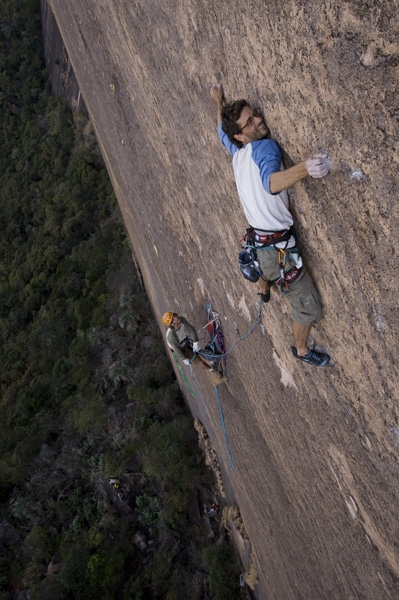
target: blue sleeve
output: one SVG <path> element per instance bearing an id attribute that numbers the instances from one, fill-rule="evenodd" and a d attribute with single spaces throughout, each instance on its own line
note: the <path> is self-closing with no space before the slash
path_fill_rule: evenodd
<path id="1" fill-rule="evenodd" d="M 230 153 L 233 156 L 239 149 L 237 146 L 230 141 L 226 133 L 223 131 L 221 122 L 220 124 L 219 122 L 218 129 L 218 133 L 220 140 Z"/>
<path id="2" fill-rule="evenodd" d="M 282 156 L 281 152 L 276 142 L 270 139 L 265 139 L 256 142 L 252 142 L 252 158 L 259 168 L 260 170 L 260 175 L 262 182 L 264 188 L 268 194 L 271 194 L 270 189 L 270 177 L 272 173 L 277 172 L 281 170 Z"/>

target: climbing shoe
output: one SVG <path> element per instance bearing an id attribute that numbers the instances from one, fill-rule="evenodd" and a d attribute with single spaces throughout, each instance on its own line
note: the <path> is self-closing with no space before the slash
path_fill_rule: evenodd
<path id="1" fill-rule="evenodd" d="M 295 347 L 291 347 L 292 352 L 294 357 L 311 365 L 321 367 L 327 365 L 330 360 L 330 355 L 323 353 L 310 349 L 307 355 L 302 356 L 298 356 L 297 351 Z"/>
<path id="2" fill-rule="evenodd" d="M 269 302 L 270 298 L 270 289 L 266 294 L 260 293 L 257 294 L 260 295 L 262 302 L 266 303 Z"/>

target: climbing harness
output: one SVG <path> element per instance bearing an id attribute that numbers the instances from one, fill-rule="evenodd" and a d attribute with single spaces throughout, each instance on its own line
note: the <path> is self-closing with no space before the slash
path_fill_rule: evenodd
<path id="1" fill-rule="evenodd" d="M 262 273 L 257 258 L 256 249 L 275 249 L 277 252 L 277 257 L 279 269 L 279 278 L 269 281 L 270 285 L 275 284 L 279 286 L 282 294 L 288 293 L 289 289 L 289 284 L 295 280 L 301 272 L 302 268 L 302 260 L 299 254 L 299 241 L 293 227 L 287 230 L 274 232 L 265 232 L 249 227 L 240 241 L 244 248 L 239 255 L 240 268 L 245 277 L 253 282 L 257 282 Z M 285 269 L 288 255 L 295 263 L 295 267 L 286 273 Z M 242 259 L 246 259 L 248 264 L 244 267 Z M 248 256 L 252 259 L 246 258 Z"/>
<path id="2" fill-rule="evenodd" d="M 291 270 L 292 271 L 286 272 L 284 272 L 284 280 L 285 284 L 288 288 L 289 283 L 293 282 L 300 274 L 302 271 L 302 267 L 298 268 L 296 267 Z M 281 286 L 281 277 L 278 278 L 278 279 L 270 281 L 269 282 L 270 285 L 277 284 L 275 285 Z M 288 289 L 284 290 L 286 291 L 282 291 L 282 293 L 287 293 Z"/>
<path id="3" fill-rule="evenodd" d="M 259 248 L 272 247 L 283 242 L 289 242 L 292 235 L 294 237 L 296 244 L 296 236 L 293 228 L 286 230 L 274 232 L 262 232 L 262 230 L 255 229 L 252 227 L 246 228 L 246 233 L 240 240 L 241 245 L 245 247 Z"/>

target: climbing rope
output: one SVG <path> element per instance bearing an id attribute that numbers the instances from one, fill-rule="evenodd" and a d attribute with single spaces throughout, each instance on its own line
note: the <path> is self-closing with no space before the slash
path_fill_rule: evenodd
<path id="1" fill-rule="evenodd" d="M 188 389 L 192 396 L 195 396 L 195 392 L 193 391 L 192 387 L 185 374 L 183 370 L 175 353 L 174 352 L 172 353 L 176 362 L 180 373 L 183 380 L 186 384 Z"/>
<path id="2" fill-rule="evenodd" d="M 247 333 L 239 337 L 225 353 L 216 355 L 210 354 L 206 354 L 202 351 L 195 353 L 193 357 L 190 361 L 190 371 L 194 379 L 194 376 L 191 370 L 191 362 L 195 359 L 196 354 L 200 354 L 208 359 L 216 358 L 221 359 L 228 355 L 233 350 L 237 343 L 250 335 L 261 320 L 262 306 L 262 300 L 259 300 L 258 313 L 256 320 Z M 217 400 L 222 428 L 231 468 L 235 473 L 237 470 L 233 458 L 228 439 L 224 416 L 218 386 L 214 386 L 214 387 Z M 181 374 L 193 395 L 195 395 L 175 355 L 174 355 Z M 211 323 L 217 321 L 219 315 L 217 315 L 212 319 Z M 201 329 L 205 329 L 209 324 Z"/>
<path id="3" fill-rule="evenodd" d="M 228 454 L 229 455 L 230 465 L 233 471 L 236 472 L 237 471 L 232 454 L 229 443 L 222 405 L 218 387 L 217 385 L 214 387 L 217 400 L 222 428 L 223 433 Z M 234 348 L 238 342 L 244 339 L 250 335 L 261 320 L 262 306 L 262 300 L 260 300 L 258 307 L 258 314 L 256 320 L 247 333 L 237 339 L 233 344 L 225 353 L 216 355 L 211 355 L 200 352 L 201 355 L 207 358 L 216 358 L 221 359 L 228 355 Z M 215 318 L 213 321 L 217 319 Z"/>

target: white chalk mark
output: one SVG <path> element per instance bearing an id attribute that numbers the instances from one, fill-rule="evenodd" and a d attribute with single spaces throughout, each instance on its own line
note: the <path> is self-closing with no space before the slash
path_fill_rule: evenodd
<path id="1" fill-rule="evenodd" d="M 362 181 L 364 178 L 364 173 L 360 170 L 353 170 L 350 174 L 349 176 L 350 180 L 355 180 Z"/>
<path id="2" fill-rule="evenodd" d="M 245 319 L 249 322 L 252 320 L 250 312 L 246 304 L 245 297 L 246 296 L 242 296 L 239 303 L 238 307 L 242 313 Z"/>
<path id="3" fill-rule="evenodd" d="M 203 278 L 198 278 L 197 281 L 200 291 L 203 297 L 205 297 L 205 288 L 204 283 L 202 279 Z"/>
<path id="4" fill-rule="evenodd" d="M 285 365 L 278 356 L 274 349 L 273 351 L 273 358 L 277 367 L 279 368 L 281 376 L 280 380 L 284 387 L 288 388 L 292 388 L 298 390 L 292 375 Z"/>
<path id="5" fill-rule="evenodd" d="M 235 310 L 235 305 L 233 300 L 228 292 L 227 291 L 226 296 L 228 301 L 231 307 Z"/>
<path id="6" fill-rule="evenodd" d="M 352 518 L 354 520 L 357 518 L 358 508 L 355 501 L 354 500 L 350 495 L 347 501 L 346 499 L 345 502 Z"/>
<path id="7" fill-rule="evenodd" d="M 376 327 L 378 331 L 384 331 L 386 328 L 386 323 L 377 306 L 373 306 L 373 314 Z"/>

